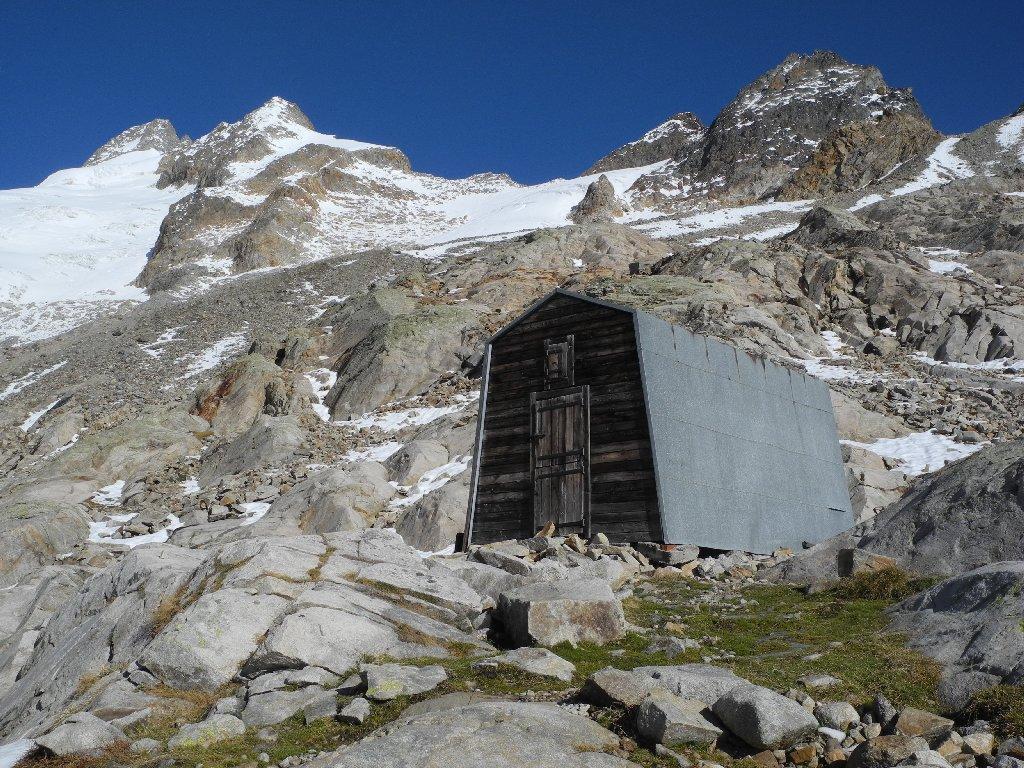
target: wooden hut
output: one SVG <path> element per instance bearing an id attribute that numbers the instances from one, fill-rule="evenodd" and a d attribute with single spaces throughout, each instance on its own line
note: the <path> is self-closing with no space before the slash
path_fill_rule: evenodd
<path id="1" fill-rule="evenodd" d="M 760 552 L 821 540 L 854 524 L 828 389 L 822 381 L 665 322 L 646 313 L 559 289 L 539 301 L 490 340 L 486 349 L 465 539 L 466 544 L 530 537 L 551 521 L 560 535 L 605 533 L 614 542 L 648 541 Z"/>

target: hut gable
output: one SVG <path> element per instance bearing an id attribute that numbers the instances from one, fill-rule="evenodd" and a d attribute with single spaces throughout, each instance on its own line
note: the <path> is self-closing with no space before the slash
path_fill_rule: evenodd
<path id="1" fill-rule="evenodd" d="M 562 534 L 603 532 L 614 541 L 657 541 L 756 551 L 823 538 L 853 524 L 827 387 L 815 379 L 759 359 L 635 310 L 557 289 L 496 335 L 488 344 L 465 541 L 479 543 L 530 536 L 550 520 Z"/>
<path id="2" fill-rule="evenodd" d="M 555 493 L 583 493 L 589 484 L 589 498 L 567 499 L 566 517 L 572 512 L 571 501 L 588 506 L 590 526 L 560 525 L 561 530 L 586 534 L 599 530 L 619 541 L 659 540 L 661 536 L 647 416 L 644 404 L 633 317 L 629 311 L 559 292 L 547 297 L 493 338 L 488 347 L 479 442 L 474 463 L 476 515 L 471 538 L 475 543 L 530 536 L 539 528 L 534 512 L 538 504 L 551 506 Z M 579 461 L 553 454 L 582 450 Z M 562 364 L 562 377 L 551 366 Z"/>

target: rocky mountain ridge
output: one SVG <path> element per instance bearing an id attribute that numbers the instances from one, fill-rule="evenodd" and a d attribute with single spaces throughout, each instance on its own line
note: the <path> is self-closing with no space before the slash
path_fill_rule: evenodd
<path id="1" fill-rule="evenodd" d="M 319 134 L 298 107 L 278 99 L 193 141 L 159 120 L 128 130 L 93 154 L 86 167 L 56 174 L 34 190 L 0 193 L 0 219 L 20 260 L 44 256 L 96 277 L 95 292 L 44 293 L 35 272 L 14 271 L 0 258 L 10 329 L 0 362 L 0 744 L 24 738 L 41 761 L 102 749 L 106 765 L 216 765 L 213 744 L 235 744 L 239 766 L 265 752 L 284 766 L 309 759 L 336 766 L 379 757 L 452 722 L 429 708 L 439 692 L 484 732 L 509 716 L 550 724 L 542 737 L 562 765 L 676 764 L 670 732 L 709 737 L 725 749 L 701 764 L 755 757 L 765 766 L 857 763 L 879 738 L 901 737 L 906 759 L 971 766 L 1017 767 L 971 736 L 993 731 L 963 718 L 925 734 L 916 705 L 964 707 L 981 685 L 1015 684 L 1014 610 L 986 614 L 983 601 L 956 601 L 941 584 L 893 608 L 892 620 L 947 671 L 931 693 L 901 691 L 900 717 L 862 698 L 882 678 L 847 668 L 840 703 L 795 678 L 818 671 L 809 651 L 787 655 L 785 684 L 757 665 L 750 638 L 695 634 L 684 626 L 711 609 L 718 618 L 782 595 L 764 584 L 771 565 L 788 580 L 834 580 L 839 548 L 953 580 L 980 595 L 1011 594 L 1017 571 L 987 561 L 1024 557 L 1007 543 L 1018 531 L 1024 317 L 1024 116 L 1019 112 L 960 137 L 939 137 L 908 91 L 888 88 L 877 70 L 818 53 L 791 57 L 742 91 L 706 130 L 685 112 L 596 163 L 589 175 L 525 188 L 497 174 L 452 181 L 414 172 L 401 150 Z M 824 378 L 830 384 L 857 521 L 846 537 L 805 553 L 763 560 L 681 546 L 673 557 L 629 543 L 540 537 L 456 555 L 449 552 L 464 524 L 483 340 L 558 285 L 627 304 Z M 702 700 L 700 720 L 680 701 L 601 699 L 602 676 L 559 644 L 565 639 L 627 669 L 664 665 L 671 658 L 710 665 L 669 693 Z M 512 663 L 556 671 L 561 693 L 543 701 L 547 687 L 479 682 Z M 735 702 L 692 681 L 730 677 L 736 665 L 754 665 L 757 692 Z M 54 229 L 64 239 L 30 240 L 25 234 L 54 199 L 85 213 Z M 392 722 L 373 739 L 333 754 L 370 731 L 332 731 L 312 755 L 287 741 L 322 729 Z M 798 616 L 870 607 L 837 596 L 827 609 L 814 602 L 765 612 L 810 633 Z M 949 628 L 984 626 L 1002 627 L 970 648 L 938 640 Z M 768 721 L 793 730 L 793 740 L 764 738 Z M 588 735 L 584 750 L 568 749 L 561 729 Z M 405 714 L 375 695 L 395 685 Z M 822 642 L 813 653 L 849 655 Z M 95 250 L 75 251 L 86 230 Z M 882 622 L 868 640 L 888 643 Z M 48 324 L 73 299 L 83 305 Z M 516 701 L 480 701 L 483 692 Z"/>

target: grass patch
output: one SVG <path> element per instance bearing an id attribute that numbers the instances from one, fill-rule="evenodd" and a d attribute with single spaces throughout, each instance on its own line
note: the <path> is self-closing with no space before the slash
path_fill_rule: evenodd
<path id="1" fill-rule="evenodd" d="M 107 664 L 93 672 L 82 675 L 76 686 L 75 693 L 76 698 L 86 693 L 98 682 L 109 674 L 118 670 L 120 668 Z"/>
<path id="2" fill-rule="evenodd" d="M 975 693 L 970 702 L 965 720 L 981 719 L 989 721 L 1002 738 L 1013 737 L 1024 737 L 1024 685 L 999 685 Z"/>
<path id="3" fill-rule="evenodd" d="M 648 583 L 646 591 L 623 602 L 627 616 L 632 623 L 668 634 L 663 627 L 667 619 L 681 626 L 686 636 L 698 640 L 708 635 L 719 640 L 685 652 L 668 661 L 662 654 L 647 654 L 650 637 L 632 633 L 618 642 L 604 646 L 582 645 L 576 648 L 566 645 L 552 649 L 576 665 L 579 673 L 584 676 L 607 665 L 628 670 L 636 666 L 700 662 L 704 656 L 715 656 L 714 664 L 727 667 L 758 684 L 783 691 L 796 686 L 798 678 L 811 673 L 827 673 L 843 681 L 828 694 L 865 704 L 879 691 L 899 706 L 911 705 L 934 711 L 939 708 L 935 693 L 940 668 L 933 660 L 907 648 L 903 636 L 886 631 L 888 620 L 885 611 L 891 600 L 859 597 L 852 598 L 837 590 L 810 595 L 789 586 L 754 585 L 725 594 L 719 601 L 703 602 L 700 595 L 708 589 L 706 585 L 683 579 Z"/>
<path id="4" fill-rule="evenodd" d="M 880 600 L 892 602 L 901 601 L 933 585 L 936 580 L 916 578 L 897 566 L 887 566 L 874 571 L 860 573 L 840 581 L 833 590 L 837 596 L 849 600 Z"/>

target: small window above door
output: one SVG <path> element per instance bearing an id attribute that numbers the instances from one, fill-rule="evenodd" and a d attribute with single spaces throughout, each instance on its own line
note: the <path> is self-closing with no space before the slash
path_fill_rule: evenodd
<path id="1" fill-rule="evenodd" d="M 546 339 L 544 343 L 544 376 L 546 389 L 557 389 L 574 386 L 575 382 L 574 369 L 574 335 L 570 334 L 560 339 Z"/>

